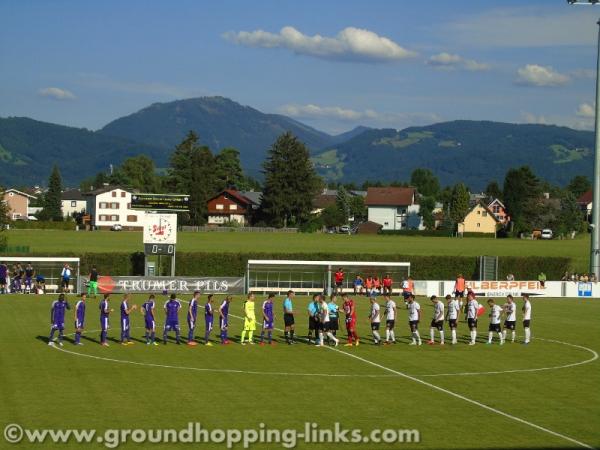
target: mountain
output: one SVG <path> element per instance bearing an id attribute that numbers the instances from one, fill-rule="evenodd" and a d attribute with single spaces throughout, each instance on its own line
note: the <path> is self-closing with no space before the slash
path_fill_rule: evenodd
<path id="1" fill-rule="evenodd" d="M 245 169 L 253 175 L 258 175 L 267 150 L 282 133 L 290 131 L 312 150 L 317 150 L 335 142 L 331 136 L 285 116 L 274 114 L 266 114 L 248 106 L 243 106 L 225 97 L 204 97 L 163 103 L 156 103 L 137 112 L 109 123 L 99 131 L 103 135 L 120 137 L 161 147 L 170 152 L 185 136 L 191 129 L 198 134 L 202 143 L 208 145 L 214 152 L 226 147 L 234 147 L 239 150 L 242 163 Z"/>
<path id="2" fill-rule="evenodd" d="M 136 143 L 126 139 L 100 134 L 87 130 L 42 122 L 27 118 L 12 117 L 0 119 L 0 184 L 7 186 L 20 186 L 30 184 L 46 185 L 52 167 L 55 163 L 59 164 L 64 183 L 73 186 L 78 184 L 84 178 L 103 170 L 106 171 L 111 163 L 116 165 L 128 157 L 143 153 L 147 154 L 160 164 L 166 164 L 166 156 L 163 150 L 155 146 Z"/>
<path id="3" fill-rule="evenodd" d="M 359 135 L 368 130 L 371 130 L 372 128 L 364 126 L 357 126 L 351 130 L 331 137 L 331 141 L 329 145 L 337 145 L 341 143 L 345 142 Z"/>
<path id="4" fill-rule="evenodd" d="M 267 150 L 282 132 L 291 131 L 311 149 L 318 172 L 327 179 L 348 182 L 409 180 L 411 172 L 418 167 L 430 168 L 440 179 L 442 186 L 463 180 L 472 190 L 482 190 L 491 179 L 502 182 L 508 168 L 528 164 L 541 177 L 553 183 L 564 185 L 577 173 L 592 177 L 593 133 L 563 127 L 462 120 L 400 130 L 359 127 L 334 137 L 282 115 L 266 114 L 222 97 L 206 97 L 154 104 L 131 115 L 115 120 L 96 132 L 23 118 L 0 118 L 0 184 L 11 186 L 31 184 L 45 184 L 53 164 L 58 163 L 66 185 L 74 186 L 85 178 L 107 170 L 110 164 L 118 165 L 128 157 L 143 153 L 154 159 L 157 167 L 166 167 L 173 148 L 191 128 L 199 134 L 200 140 L 216 152 L 229 145 L 239 149 L 245 172 L 258 176 Z"/>
<path id="5" fill-rule="evenodd" d="M 587 131 L 579 131 L 564 127 L 544 125 L 500 123 L 496 122 L 459 120 L 421 127 L 412 127 L 400 131 L 392 129 L 375 129 L 367 130 L 343 143 L 325 148 L 313 157 L 318 172 L 327 179 L 360 183 L 367 180 L 393 181 L 397 180 L 408 181 L 414 168 L 423 167 L 431 169 L 440 179 L 442 185 L 463 181 L 473 190 L 482 191 L 489 181 L 496 180 L 502 184 L 506 172 L 509 168 L 528 164 L 538 176 L 552 183 L 564 185 L 575 175 L 587 175 L 591 180 L 594 143 L 594 133 Z"/>

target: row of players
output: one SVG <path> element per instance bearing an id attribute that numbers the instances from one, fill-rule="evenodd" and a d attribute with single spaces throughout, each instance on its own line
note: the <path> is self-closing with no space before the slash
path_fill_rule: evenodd
<path id="1" fill-rule="evenodd" d="M 464 305 L 459 297 L 446 296 L 446 305 L 435 296 L 430 297 L 433 304 L 433 316 L 430 326 L 430 345 L 435 344 L 435 331 L 439 332 L 441 345 L 445 345 L 444 322 L 447 321 L 451 334 L 451 344 L 457 344 L 458 318 L 463 307 L 470 333 L 469 345 L 476 345 L 478 318 L 485 310 L 477 301 L 474 293 L 470 292 Z M 308 306 L 308 342 L 323 346 L 325 338 L 334 345 L 338 345 L 339 316 L 340 310 L 334 294 L 328 302 L 323 295 L 314 295 Z M 492 343 L 493 333 L 497 333 L 501 345 L 507 338 L 507 332 L 511 331 L 511 342 L 515 342 L 517 305 L 510 294 L 505 304 L 499 307 L 492 298 L 488 300 L 490 322 L 488 336 L 488 344 Z M 384 341 L 379 333 L 381 324 L 381 307 L 374 296 L 370 298 L 369 319 L 375 345 L 396 343 L 395 324 L 397 317 L 397 305 L 390 296 L 385 295 L 384 311 L 386 336 Z M 212 346 L 210 338 L 216 313 L 219 318 L 220 342 L 224 345 L 228 345 L 229 310 L 232 297 L 227 295 L 216 311 L 213 306 L 213 295 L 208 295 L 204 308 L 205 324 L 204 345 Z M 71 309 L 63 293 L 53 302 L 51 310 L 51 329 L 48 344 L 54 346 L 54 333 L 58 331 L 58 344 L 62 346 L 66 310 Z M 175 331 L 177 345 L 180 341 L 179 312 L 183 306 L 173 293 L 164 305 L 166 319 L 163 329 L 163 344 L 167 343 L 168 332 Z M 274 302 L 275 295 L 270 293 L 261 308 L 263 322 L 259 344 L 275 344 L 272 336 L 275 321 Z M 347 340 L 346 346 L 358 346 L 360 342 L 356 329 L 357 318 L 354 300 L 344 293 L 342 307 L 345 317 Z M 255 296 L 249 294 L 243 305 L 244 325 L 241 337 L 241 344 L 254 344 L 253 334 L 256 329 Z M 418 328 L 422 314 L 420 305 L 411 294 L 405 301 L 412 338 L 410 345 L 423 345 Z M 140 309 L 145 321 L 145 336 L 147 345 L 156 345 L 155 295 L 151 295 Z M 282 304 L 286 344 L 295 344 L 295 313 L 293 305 L 294 292 L 290 290 Z M 133 345 L 130 335 L 130 315 L 137 309 L 137 305 L 129 305 L 130 295 L 125 293 L 120 305 L 121 345 Z M 187 345 L 196 346 L 195 336 L 200 296 L 200 292 L 196 291 L 189 303 L 187 314 L 188 332 Z M 86 294 L 82 294 L 75 306 L 74 314 L 75 324 L 75 344 L 82 345 L 81 338 L 84 328 L 86 309 Z M 109 306 L 110 294 L 105 294 L 99 306 L 101 331 L 100 341 L 103 346 L 108 346 L 107 338 L 110 314 L 115 311 Z M 524 294 L 522 307 L 525 344 L 530 343 L 531 304 L 528 295 Z M 505 316 L 504 327 L 500 326 L 502 317 Z"/>

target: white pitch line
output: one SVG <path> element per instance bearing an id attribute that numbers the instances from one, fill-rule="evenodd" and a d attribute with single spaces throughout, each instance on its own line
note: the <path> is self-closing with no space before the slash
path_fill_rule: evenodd
<path id="1" fill-rule="evenodd" d="M 415 382 L 464 401 L 517 422 L 578 445 L 592 450 L 596 450 L 594 447 L 570 437 L 528 421 L 499 410 L 467 397 L 404 373 L 390 368 L 348 352 L 339 349 L 335 347 L 328 346 L 327 349 L 355 359 L 401 377 Z M 234 317 L 242 319 L 241 317 L 230 314 Z M 276 330 L 281 331 L 281 329 L 275 328 Z"/>
<path id="2" fill-rule="evenodd" d="M 357 360 L 372 366 L 377 367 L 396 376 L 410 380 L 433 389 L 464 401 L 471 404 L 509 419 L 554 436 L 591 450 L 596 450 L 594 447 L 570 437 L 554 431 L 492 407 L 449 390 L 420 379 L 369 360 L 337 348 L 328 346 L 327 349 Z M 134 365 L 149 365 L 158 367 L 173 368 L 177 367 L 162 365 L 116 360 L 108 358 L 86 355 L 58 348 L 59 350 L 77 355 L 98 359 L 124 363 L 128 363 Z M 232 314 L 228 315 L 239 319 L 243 319 L 243 317 Z M 233 373 L 244 372 L 231 369 Z M 280 332 L 284 330 L 278 328 L 273 328 Z M 198 372 L 207 370 L 198 368 Z M 580 347 L 574 344 L 569 344 L 575 347 Z M 187 369 L 194 370 L 192 368 Z"/>
<path id="3" fill-rule="evenodd" d="M 593 362 L 599 358 L 599 354 L 592 349 L 582 346 L 557 340 L 541 338 L 536 338 L 536 340 L 551 342 L 568 346 L 584 350 L 588 352 L 592 353 L 592 357 L 583 361 L 557 366 L 526 369 L 518 369 L 498 371 L 476 372 L 446 373 L 432 374 L 414 375 L 412 376 L 427 377 L 458 376 L 492 375 L 498 374 L 517 373 L 537 372 L 541 371 L 556 370 L 573 367 Z"/>

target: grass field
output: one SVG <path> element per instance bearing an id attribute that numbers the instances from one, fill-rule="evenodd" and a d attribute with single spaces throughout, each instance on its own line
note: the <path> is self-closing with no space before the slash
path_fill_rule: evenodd
<path id="1" fill-rule="evenodd" d="M 368 253 L 414 255 L 459 255 L 474 256 L 485 255 L 508 256 L 520 255 L 537 256 L 563 256 L 573 259 L 573 269 L 580 272 L 587 272 L 589 260 L 589 235 L 573 240 L 536 241 L 512 239 L 416 237 L 367 235 L 295 234 L 279 233 L 212 233 L 178 233 L 178 251 L 237 252 L 295 252 L 302 253 L 321 252 L 344 253 Z M 112 252 L 116 249 L 125 252 L 142 251 L 142 237 L 140 232 L 86 232 L 47 230 L 10 230 L 7 234 L 11 246 L 28 245 L 32 253 L 75 252 Z"/>
<path id="2" fill-rule="evenodd" d="M 377 448 L 462 449 L 483 448 L 567 448 L 600 447 L 600 429 L 596 424 L 600 413 L 600 364 L 596 352 L 600 351 L 599 302 L 594 300 L 533 299 L 532 344 L 483 345 L 488 323 L 484 316 L 479 322 L 479 344 L 470 348 L 462 338 L 458 345 L 409 347 L 405 310 L 400 310 L 397 325 L 397 346 L 373 347 L 366 319 L 368 301 L 358 298 L 359 333 L 363 338 L 360 347 L 317 348 L 305 344 L 264 347 L 239 345 L 189 348 L 172 344 L 150 348 L 143 343 L 143 319 L 137 311 L 132 320 L 134 346 L 119 346 L 115 339 L 119 335 L 117 315 L 113 316 L 110 348 L 98 346 L 98 299 L 88 299 L 84 347 L 73 346 L 69 335 L 63 349 L 46 346 L 51 296 L 0 295 L 0 341 L 2 345 L 0 353 L 0 424 L 17 423 L 26 428 L 94 428 L 101 432 L 110 428 L 184 428 L 194 420 L 209 428 L 259 427 L 260 422 L 275 428 L 304 428 L 304 422 L 314 422 L 326 428 L 339 421 L 344 428 L 379 429 L 417 429 L 420 433 L 420 444 L 298 444 L 298 448 Z M 295 298 L 298 335 L 306 335 L 306 298 Z M 420 333 L 427 337 L 432 308 L 425 299 L 420 299 L 424 312 Z M 175 444 L 128 445 L 124 448 L 175 448 Z M 230 334 L 236 339 L 243 322 L 233 317 Z M 236 297 L 231 308 L 232 314 L 241 314 L 241 298 Z M 465 323 L 459 323 L 459 336 L 468 334 Z M 114 295 L 111 306 L 118 311 L 119 296 Z M 59 448 L 82 448 L 72 442 Z M 137 295 L 131 303 L 141 304 L 144 298 Z M 186 333 L 185 316 L 181 313 L 182 330 Z M 68 320 L 66 333 L 72 333 L 72 320 Z M 280 312 L 282 298 L 277 298 L 276 313 Z M 205 326 L 202 322 L 196 333 L 202 336 Z M 162 326 L 163 314 L 158 311 L 158 326 Z M 83 447 L 103 448 L 97 443 Z M 205 448 L 225 448 L 209 444 Z"/>

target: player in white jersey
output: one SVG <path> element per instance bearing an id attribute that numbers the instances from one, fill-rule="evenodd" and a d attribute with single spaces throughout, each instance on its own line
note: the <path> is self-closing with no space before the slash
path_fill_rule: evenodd
<path id="1" fill-rule="evenodd" d="M 328 340 L 334 341 L 334 346 L 337 347 L 340 341 L 331 333 L 330 328 L 330 313 L 329 306 L 324 296 L 321 295 L 319 299 L 319 317 L 321 322 L 321 326 L 319 328 L 319 343 L 316 345 L 322 347 L 324 346 L 324 335 L 328 336 Z"/>
<path id="2" fill-rule="evenodd" d="M 530 300 L 528 294 L 523 294 L 524 304 L 522 308 L 523 316 L 523 324 L 525 336 L 524 344 L 529 344 L 531 337 L 530 325 L 531 319 L 531 312 L 532 308 Z"/>
<path id="3" fill-rule="evenodd" d="M 513 295 L 507 295 L 507 303 L 503 307 L 504 312 L 506 316 L 504 323 L 503 332 L 503 337 L 505 341 L 507 337 L 507 330 L 511 329 L 511 342 L 515 342 L 516 318 L 516 305 L 512 296 Z"/>
<path id="4" fill-rule="evenodd" d="M 395 302 L 391 298 L 388 294 L 384 297 L 386 300 L 385 308 L 386 328 L 386 338 L 385 343 L 386 345 L 396 343 L 394 330 L 395 326 L 395 322 L 397 315 L 397 306 Z"/>
<path id="5" fill-rule="evenodd" d="M 476 299 L 475 299 L 475 293 L 469 292 L 468 297 L 466 308 L 467 314 L 467 320 L 468 326 L 470 330 L 470 340 L 469 345 L 475 345 L 477 336 L 477 323 L 478 311 L 480 306 Z"/>
<path id="6" fill-rule="evenodd" d="M 460 310 L 460 303 L 458 299 L 454 298 L 450 295 L 446 295 L 447 306 L 447 310 L 446 317 L 451 333 L 451 341 L 452 345 L 457 344 L 457 327 L 458 317 Z"/>
<path id="7" fill-rule="evenodd" d="M 494 331 L 499 335 L 500 345 L 504 345 L 504 339 L 503 334 L 501 331 L 501 318 L 503 310 L 499 305 L 496 305 L 493 299 L 489 299 L 487 303 L 489 304 L 490 310 L 489 316 L 490 320 L 488 334 L 488 339 L 487 344 L 492 344 L 493 336 Z"/>
<path id="8" fill-rule="evenodd" d="M 375 297 L 370 297 L 370 304 L 371 304 L 369 316 L 369 320 L 371 327 L 372 332 L 375 345 L 380 345 L 381 339 L 379 332 L 380 326 L 380 306 L 377 302 Z M 385 296 L 388 300 L 389 300 L 389 296 Z M 387 302 L 386 305 L 387 308 Z"/>
<path id="9" fill-rule="evenodd" d="M 430 326 L 430 339 L 428 342 L 429 345 L 435 345 L 435 330 L 438 330 L 440 334 L 440 345 L 444 345 L 444 332 L 443 328 L 444 320 L 444 304 L 437 298 L 438 297 L 434 295 L 430 297 L 434 307 L 433 316 Z"/>
<path id="10" fill-rule="evenodd" d="M 412 341 L 408 345 L 422 345 L 421 337 L 420 337 L 418 329 L 418 325 L 421 317 L 421 309 L 419 303 L 415 301 L 415 296 L 411 294 L 408 298 L 407 308 L 408 310 L 409 327 L 410 327 L 412 335 Z"/>

